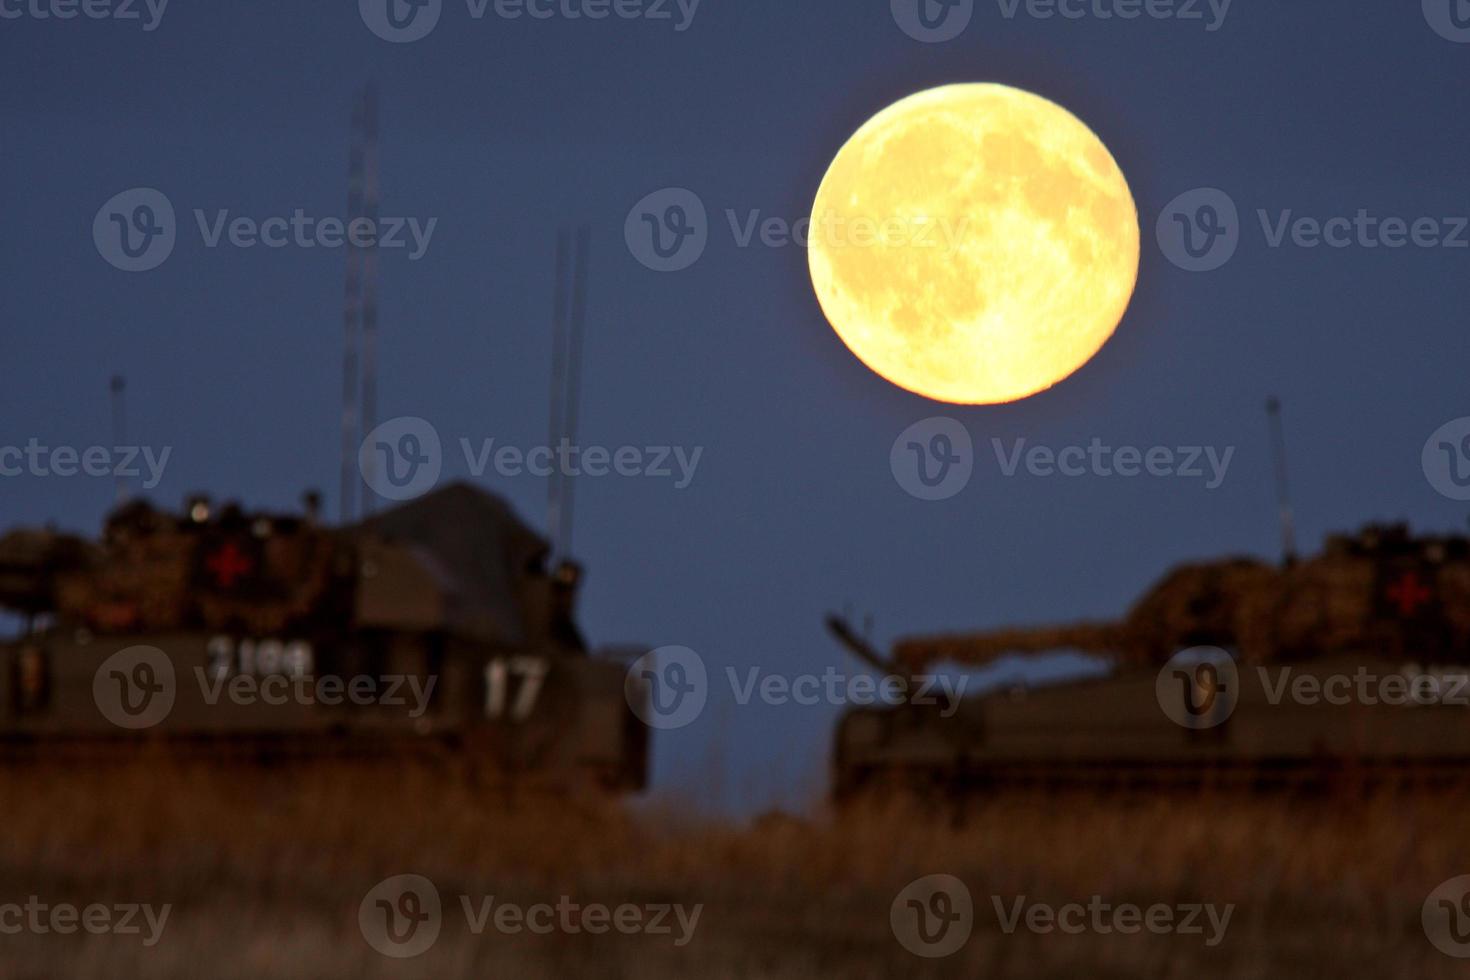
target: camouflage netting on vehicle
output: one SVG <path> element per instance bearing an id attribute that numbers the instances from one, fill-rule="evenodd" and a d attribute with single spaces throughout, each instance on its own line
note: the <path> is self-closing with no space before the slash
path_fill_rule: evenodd
<path id="1" fill-rule="evenodd" d="M 1403 526 L 1365 528 L 1359 535 L 1333 537 L 1321 555 L 1282 567 L 1243 557 L 1177 567 L 1144 595 L 1122 621 L 1022 628 L 901 639 L 894 647 L 894 661 L 911 671 L 942 661 L 979 665 L 1005 655 L 1071 650 L 1113 657 L 1122 663 L 1159 665 L 1186 647 L 1206 645 L 1232 648 L 1247 663 L 1308 659 L 1325 654 L 1356 653 L 1429 660 L 1463 660 L 1470 656 L 1470 543 L 1463 536 L 1413 538 Z"/>
<path id="2" fill-rule="evenodd" d="M 56 576 L 65 571 L 86 566 L 95 560 L 95 548 L 79 537 L 45 529 L 16 529 L 0 537 L 0 608 L 26 613 L 44 612 L 50 609 Z"/>
<path id="3" fill-rule="evenodd" d="M 260 636 L 277 632 L 311 614 L 321 604 L 330 584 L 334 545 L 328 532 L 307 525 L 233 532 L 205 531 L 169 521 L 144 528 L 119 529 L 108 535 L 101 558 L 88 568 L 58 577 L 57 611 L 63 620 L 85 624 L 98 632 L 163 631 L 192 627 L 220 630 L 242 629 Z"/>

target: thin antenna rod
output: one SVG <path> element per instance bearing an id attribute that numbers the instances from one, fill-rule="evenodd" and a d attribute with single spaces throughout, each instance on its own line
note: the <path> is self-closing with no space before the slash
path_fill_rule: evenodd
<path id="1" fill-rule="evenodd" d="M 1297 556 L 1295 541 L 1294 517 L 1290 499 L 1287 475 L 1287 459 L 1280 401 L 1274 396 L 1269 398 L 1266 405 L 1269 421 L 1273 450 L 1280 525 L 1282 537 L 1283 563 L 1289 566 L 1295 563 Z"/>
<path id="2" fill-rule="evenodd" d="M 577 440 L 580 404 L 582 350 L 586 315 L 588 266 L 590 255 L 590 228 L 583 224 L 577 229 L 576 251 L 573 269 L 573 288 L 570 336 L 567 355 L 566 408 L 565 430 L 567 439 L 575 446 Z M 561 516 L 562 524 L 560 538 L 564 556 L 571 556 L 572 546 L 575 478 L 567 478 L 563 492 L 564 500 Z"/>
<path id="3" fill-rule="evenodd" d="M 364 191 L 363 214 L 373 232 L 372 243 L 363 250 L 362 313 L 362 394 L 361 429 L 368 434 L 376 426 L 377 395 L 378 270 L 377 235 L 379 208 L 378 131 L 378 102 L 376 84 L 369 80 L 364 92 Z M 370 454 L 364 465 L 364 483 L 361 490 L 361 509 L 365 518 L 373 513 L 376 494 L 372 489 L 372 477 L 375 460 Z"/>
<path id="4" fill-rule="evenodd" d="M 361 325 L 361 255 L 349 236 L 346 246 L 346 267 L 343 324 L 344 336 L 340 463 L 339 518 L 343 525 L 351 523 L 354 517 L 355 489 L 359 482 L 355 472 L 357 465 L 358 336 Z M 364 146 L 362 138 L 365 110 L 364 100 L 360 96 L 354 100 L 351 123 L 347 214 L 349 222 L 361 213 L 364 184 L 363 176 Z"/>
<path id="5" fill-rule="evenodd" d="M 125 400 L 126 380 L 121 374 L 112 376 L 110 382 L 113 442 L 114 447 L 126 447 L 126 409 Z M 117 505 L 123 504 L 129 497 L 127 478 L 123 473 L 124 467 L 119 467 L 116 480 L 115 501 Z"/>
<path id="6" fill-rule="evenodd" d="M 555 457 L 548 481 L 548 510 L 547 531 L 552 547 L 548 562 L 552 568 L 560 552 L 561 472 L 559 449 L 562 435 L 565 380 L 568 258 L 570 250 L 570 235 L 564 228 L 557 232 L 554 266 L 554 284 L 549 419 L 549 444 Z"/>

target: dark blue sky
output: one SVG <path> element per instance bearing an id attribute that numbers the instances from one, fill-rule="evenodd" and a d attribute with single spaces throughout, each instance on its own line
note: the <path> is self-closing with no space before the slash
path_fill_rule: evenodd
<path id="1" fill-rule="evenodd" d="M 1236 1 L 1217 32 L 1198 21 L 1005 18 L 996 0 L 980 0 L 968 30 L 948 44 L 920 44 L 898 29 L 887 2 L 704 0 L 686 32 L 665 21 L 475 20 L 454 0 L 426 39 L 390 45 L 367 30 L 353 2 L 172 3 L 155 31 L 116 21 L 0 19 L 0 184 L 6 192 L 0 445 L 107 443 L 107 376 L 128 375 L 133 441 L 174 448 L 157 500 L 172 505 L 195 488 L 288 508 L 307 485 L 336 492 L 342 251 L 205 248 L 193 226 L 193 208 L 254 216 L 343 214 L 348 110 L 354 89 L 371 75 L 381 85 L 383 214 L 440 219 L 426 256 L 383 253 L 380 416 L 422 415 L 452 444 L 461 436 L 532 446 L 545 439 L 552 240 L 558 223 L 588 221 L 594 230 L 582 442 L 705 447 L 693 485 L 613 477 L 579 483 L 576 549 L 589 568 L 583 619 L 596 641 L 689 645 L 712 666 L 811 672 L 849 663 L 821 629 L 821 614 L 848 601 L 875 614 L 882 642 L 899 633 L 1115 614 L 1174 561 L 1232 551 L 1274 555 L 1276 536 L 1262 400 L 1283 397 L 1303 541 L 1371 519 L 1407 519 L 1424 528 L 1462 527 L 1466 508 L 1435 493 L 1420 468 L 1420 449 L 1433 429 L 1470 411 L 1465 382 L 1469 249 L 1268 248 L 1254 212 L 1447 218 L 1470 214 L 1470 121 L 1462 94 L 1470 50 L 1431 31 L 1418 4 Z M 847 136 L 879 108 L 919 89 L 956 81 L 1004 81 L 1063 103 L 1102 136 L 1128 177 L 1139 208 L 1144 247 L 1138 289 L 1116 337 L 1072 380 L 1025 402 L 993 408 L 943 408 L 887 384 L 850 356 L 820 316 L 800 249 L 737 248 L 723 222 L 725 208 L 795 219 L 806 214 L 826 165 Z M 659 738 L 656 775 L 661 791 L 699 793 L 738 810 L 819 792 L 835 708 L 738 707 L 719 683 L 709 711 L 688 730 Z M 1237 448 L 1227 480 L 1212 492 L 1193 479 L 999 476 L 989 439 Z M 716 221 L 705 256 L 687 272 L 655 274 L 623 245 L 623 221 L 635 201 L 666 185 L 694 189 Z M 928 503 L 906 495 L 889 472 L 889 447 L 905 426 L 936 413 L 959 418 L 977 442 L 976 477 L 956 498 Z M 139 185 L 163 190 L 181 215 L 178 247 L 158 270 L 130 275 L 103 262 L 92 242 L 92 217 L 111 195 Z M 1159 211 L 1179 193 L 1206 185 L 1229 192 L 1245 225 L 1237 255 L 1216 272 L 1189 274 L 1166 261 L 1153 236 Z M 111 498 L 108 480 L 25 476 L 0 479 L 0 523 L 55 521 L 93 531 Z M 545 485 L 525 477 L 484 481 L 540 526 Z M 464 461 L 450 451 L 446 475 L 464 475 Z"/>

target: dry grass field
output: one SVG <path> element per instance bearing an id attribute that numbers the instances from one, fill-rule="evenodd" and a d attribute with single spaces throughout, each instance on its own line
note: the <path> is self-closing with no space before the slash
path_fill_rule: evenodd
<path id="1" fill-rule="evenodd" d="M 159 761 L 110 768 L 0 771 L 0 903 L 171 905 L 161 939 L 149 948 L 141 935 L 64 935 L 30 929 L 0 937 L 0 977 L 22 977 L 826 977 L 1451 977 L 1467 967 L 1433 948 L 1420 926 L 1420 905 L 1438 882 L 1470 870 L 1464 798 L 1443 796 L 1292 803 L 1280 798 L 1174 797 L 1137 800 L 1008 796 L 973 806 L 960 821 L 909 811 L 771 817 L 740 826 L 686 818 L 646 805 L 505 797 L 455 772 L 424 767 L 223 772 Z M 1204 935 L 1003 932 L 992 902 L 1086 903 L 1094 895 L 1110 903 L 1234 903 L 1224 941 L 1207 947 Z M 457 898 L 516 903 L 702 904 L 696 927 L 683 947 L 670 935 L 472 930 Z M 890 904 L 910 880 L 941 871 L 962 879 L 974 897 L 974 932 L 961 950 L 942 959 L 920 958 L 901 945 L 889 923 Z M 358 923 L 358 907 L 378 881 L 408 872 L 430 878 L 443 900 L 443 931 L 430 949 L 413 959 L 388 959 L 369 946 Z"/>

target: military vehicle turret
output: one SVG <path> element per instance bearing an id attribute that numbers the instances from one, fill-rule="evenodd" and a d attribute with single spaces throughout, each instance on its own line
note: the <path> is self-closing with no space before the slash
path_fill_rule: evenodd
<path id="1" fill-rule="evenodd" d="M 449 751 L 490 773 L 528 782 L 637 790 L 646 780 L 647 732 L 625 697 L 625 663 L 589 653 L 573 613 L 581 569 L 567 561 L 548 569 L 548 545 L 498 498 L 459 482 L 349 526 L 326 526 L 312 494 L 299 514 L 252 512 L 193 496 L 177 514 L 136 499 L 112 512 L 96 542 L 48 530 L 16 530 L 0 538 L 0 607 L 24 617 L 22 634 L 0 645 L 0 749 L 13 758 L 111 751 L 161 742 L 181 751 L 277 758 Z"/>
<path id="2" fill-rule="evenodd" d="M 1123 619 L 899 639 L 885 659 L 838 618 L 828 621 L 838 639 L 866 662 L 909 678 L 934 670 L 981 667 L 1007 655 L 1073 650 L 1106 658 L 1106 676 L 1000 691 L 955 703 L 852 710 L 840 722 L 835 748 L 836 790 L 841 798 L 875 785 L 927 786 L 958 790 L 999 783 L 1315 782 L 1347 770 L 1368 778 L 1462 779 L 1470 773 L 1470 544 L 1464 535 L 1418 536 L 1401 524 L 1330 537 L 1321 553 L 1301 561 L 1290 553 L 1280 566 L 1245 557 L 1179 566 L 1143 595 Z"/>

